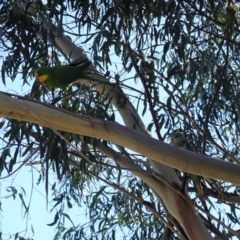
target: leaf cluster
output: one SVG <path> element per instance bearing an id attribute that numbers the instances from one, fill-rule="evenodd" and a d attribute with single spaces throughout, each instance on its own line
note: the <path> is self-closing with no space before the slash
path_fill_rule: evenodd
<path id="1" fill-rule="evenodd" d="M 132 102 L 136 102 L 137 109 L 143 117 L 147 115 L 148 130 L 156 133 L 159 140 L 169 141 L 169 133 L 177 129 L 183 130 L 190 144 L 196 152 L 239 164 L 239 117 L 240 112 L 239 77 L 239 2 L 191 0 L 181 1 L 130 1 L 126 0 L 112 1 L 78 1 L 47 1 L 46 5 L 36 2 L 27 4 L 24 9 L 19 1 L 1 2 L 0 15 L 0 37 L 2 52 L 7 54 L 4 58 L 2 68 L 2 82 L 6 84 L 5 75 L 10 76 L 13 81 L 19 72 L 22 74 L 23 83 L 27 83 L 27 78 L 32 70 L 40 65 L 60 64 L 59 51 L 53 47 L 53 28 L 46 29 L 43 23 L 38 21 L 38 16 L 28 11 L 33 3 L 36 7 L 36 11 L 47 16 L 49 21 L 58 24 L 60 30 L 59 35 L 63 32 L 71 36 L 77 44 L 88 45 L 88 53 L 97 68 L 106 71 L 106 75 L 116 86 L 121 87 Z M 140 198 L 148 196 L 151 203 L 155 201 L 148 188 L 141 180 L 125 178 L 125 183 L 119 180 L 129 172 L 119 170 L 116 161 L 108 159 L 94 148 L 94 140 L 85 137 L 63 132 L 58 134 L 52 130 L 27 123 L 10 120 L 5 127 L 4 140 L 6 144 L 1 154 L 0 170 L 6 169 L 8 174 L 12 172 L 19 156 L 24 157 L 39 146 L 40 152 L 37 163 L 42 167 L 41 175 L 44 179 L 48 178 L 48 168 L 54 170 L 63 187 L 55 190 L 54 206 L 59 208 L 52 225 L 58 224 L 58 235 L 66 239 L 114 239 L 116 235 L 116 225 L 120 226 L 124 233 L 130 229 L 134 239 L 155 239 L 160 237 L 162 226 L 153 215 L 149 216 L 142 204 L 104 185 L 93 191 L 94 178 L 99 175 L 113 183 L 132 190 L 131 194 Z M 113 121 L 116 117 L 109 100 L 98 93 L 83 86 L 74 86 L 71 93 L 66 93 L 56 90 L 39 92 L 39 85 L 32 89 L 32 98 L 75 112 Z M 63 226 L 63 218 L 69 218 L 64 211 L 64 203 L 70 208 L 72 201 L 79 204 L 84 202 L 89 208 L 89 215 L 91 222 L 88 226 L 94 233 L 90 234 L 82 225 L 66 230 Z M 209 211 L 214 210 L 220 213 L 224 207 L 230 206 L 230 212 L 226 214 L 230 226 L 239 222 L 237 216 L 239 201 L 228 203 L 218 198 L 216 205 L 208 194 L 214 196 L 218 195 L 215 187 L 207 186 L 205 196 L 209 202 Z M 218 188 L 229 198 L 239 195 L 239 187 L 231 186 L 227 183 L 217 181 Z M 79 201 L 79 188 L 82 195 L 87 188 L 92 190 Z M 97 169 L 86 161 L 85 157 L 98 165 Z M 224 221 L 223 216 L 219 214 L 219 221 Z M 226 231 L 218 226 L 220 232 Z M 114 64 L 116 68 L 115 73 L 112 69 Z M 108 147 L 111 143 L 104 142 Z M 157 207 L 160 213 L 162 207 Z M 193 194 L 193 200 L 197 196 Z"/>

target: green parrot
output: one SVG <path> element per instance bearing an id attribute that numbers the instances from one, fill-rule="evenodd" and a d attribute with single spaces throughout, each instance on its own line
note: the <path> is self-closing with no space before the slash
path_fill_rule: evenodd
<path id="1" fill-rule="evenodd" d="M 171 133 L 170 137 L 171 139 L 171 144 L 178 147 L 182 148 L 189 151 L 193 151 L 192 147 L 188 144 L 186 139 L 183 133 L 175 131 L 176 132 Z M 197 190 L 199 197 L 202 198 L 203 194 L 203 192 L 201 184 L 201 177 L 193 174 L 188 174 L 188 175 L 192 180 Z"/>
<path id="2" fill-rule="evenodd" d="M 50 87 L 58 88 L 67 89 L 69 85 L 75 82 L 76 80 L 81 79 L 85 79 L 94 80 L 86 75 L 85 71 L 86 71 L 91 63 L 91 62 L 87 60 L 84 64 L 78 67 L 77 67 L 73 65 L 62 65 L 50 67 L 41 67 L 35 71 L 34 75 L 36 80 L 37 81 Z"/>

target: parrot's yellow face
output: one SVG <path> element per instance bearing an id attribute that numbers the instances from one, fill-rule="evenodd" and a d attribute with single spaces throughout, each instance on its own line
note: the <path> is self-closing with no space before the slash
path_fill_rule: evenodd
<path id="1" fill-rule="evenodd" d="M 177 133 L 172 133 L 171 136 L 171 144 L 176 146 L 180 146 L 182 144 L 186 142 L 185 136 L 181 133 L 179 132 L 175 132 Z"/>
<path id="2" fill-rule="evenodd" d="M 41 83 L 45 83 L 48 79 L 48 75 L 47 74 L 41 75 L 39 75 L 39 74 L 35 72 L 34 76 L 36 80 L 37 81 Z"/>

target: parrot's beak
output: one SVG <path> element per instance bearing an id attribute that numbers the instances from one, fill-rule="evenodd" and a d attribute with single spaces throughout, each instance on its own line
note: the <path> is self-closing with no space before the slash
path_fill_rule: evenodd
<path id="1" fill-rule="evenodd" d="M 37 81 L 41 83 L 45 83 L 47 81 L 48 77 L 48 75 L 42 75 L 40 76 L 36 73 L 35 72 L 34 76 L 36 80 Z"/>

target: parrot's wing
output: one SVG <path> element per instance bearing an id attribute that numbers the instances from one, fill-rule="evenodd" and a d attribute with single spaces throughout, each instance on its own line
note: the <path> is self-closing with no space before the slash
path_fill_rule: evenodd
<path id="1" fill-rule="evenodd" d="M 65 66 L 68 66 L 82 68 L 83 68 L 83 71 L 87 70 L 90 65 L 91 65 L 91 61 L 88 60 L 88 59 L 81 61 L 79 60 L 81 59 L 78 59 L 74 61 L 68 65 Z"/>

